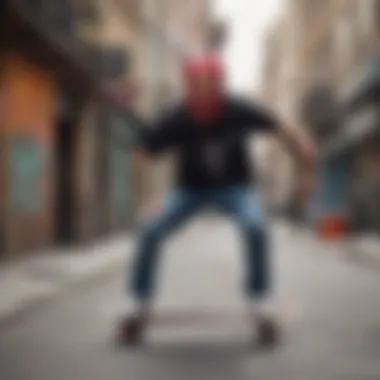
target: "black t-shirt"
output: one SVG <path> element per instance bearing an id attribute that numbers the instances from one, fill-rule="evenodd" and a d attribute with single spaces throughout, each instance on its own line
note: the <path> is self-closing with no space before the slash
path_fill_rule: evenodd
<path id="1" fill-rule="evenodd" d="M 250 183 L 254 180 L 253 169 L 250 164 L 250 156 L 248 150 L 247 135 L 253 132 L 273 132 L 278 124 L 276 119 L 272 114 L 256 105 L 248 104 L 238 99 L 229 98 L 225 103 L 222 114 L 213 125 L 199 125 L 186 110 L 182 105 L 174 107 L 163 116 L 153 128 L 144 131 L 141 141 L 143 147 L 153 154 L 158 154 L 170 150 L 175 150 L 177 154 L 176 160 L 177 184 L 182 187 L 195 189 L 224 187 Z"/>

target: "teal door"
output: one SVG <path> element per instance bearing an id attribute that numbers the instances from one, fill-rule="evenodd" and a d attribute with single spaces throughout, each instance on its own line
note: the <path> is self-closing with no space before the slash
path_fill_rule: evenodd
<path id="1" fill-rule="evenodd" d="M 345 213 L 347 210 L 350 178 L 351 172 L 351 163 L 350 156 L 347 154 L 337 156 L 326 159 L 322 164 L 320 173 L 321 177 L 321 204 L 323 213 Z"/>
<path id="2" fill-rule="evenodd" d="M 116 229 L 122 228 L 126 226 L 131 212 L 131 195 L 129 183 L 130 175 L 128 161 L 128 153 L 123 150 L 122 148 L 114 146 L 111 151 L 110 160 L 110 176 L 111 181 L 110 185 L 111 221 L 112 227 Z"/>
<path id="3" fill-rule="evenodd" d="M 42 175 L 42 161 L 40 149 L 34 139 L 24 136 L 19 136 L 14 138 L 9 142 L 8 153 L 8 160 L 9 190 L 10 206 L 14 212 L 24 214 L 35 214 L 41 209 L 42 205 L 41 183 Z"/>
<path id="4" fill-rule="evenodd" d="M 109 161 L 110 185 L 110 208 L 111 228 L 118 229 L 126 228 L 130 223 L 133 213 L 132 171 L 131 164 L 131 153 L 134 140 L 133 126 L 125 117 L 114 114 L 112 120 L 112 136 L 110 140 Z"/>

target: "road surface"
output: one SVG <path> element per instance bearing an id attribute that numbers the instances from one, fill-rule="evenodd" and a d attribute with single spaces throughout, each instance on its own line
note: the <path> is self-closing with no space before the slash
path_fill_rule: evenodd
<path id="1" fill-rule="evenodd" d="M 114 323 L 119 310 L 124 280 L 124 267 L 90 288 L 80 289 L 39 310 L 18 324 L 0 332 L 0 380 L 119 380 L 215 379 L 222 380 L 274 379 L 289 380 L 380 380 L 380 277 L 377 273 L 330 257 L 327 251 L 322 254 L 312 244 L 291 235 L 280 227 L 276 227 L 273 236 L 276 298 L 279 306 L 279 314 L 285 329 L 285 339 L 281 347 L 272 352 L 259 352 L 250 342 L 251 334 L 249 325 L 243 316 L 244 307 L 239 290 L 240 263 L 238 237 L 227 222 L 198 221 L 173 239 L 167 246 L 161 272 L 160 293 L 157 305 L 158 321 L 151 327 L 146 347 L 133 351 L 119 349 L 113 342 Z M 194 313 L 192 320 L 181 319 L 181 313 Z M 217 317 L 212 317 L 203 311 L 220 310 Z"/>

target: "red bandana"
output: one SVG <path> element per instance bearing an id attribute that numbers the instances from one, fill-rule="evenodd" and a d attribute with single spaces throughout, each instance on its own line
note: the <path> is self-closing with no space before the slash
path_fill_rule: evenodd
<path id="1" fill-rule="evenodd" d="M 224 75 L 221 62 L 213 56 L 203 56 L 203 57 L 187 60 L 184 64 L 184 74 L 186 86 L 186 104 L 192 116 L 197 120 L 204 123 L 212 123 L 219 115 L 221 111 L 221 103 L 223 96 L 223 85 Z M 193 84 L 201 78 L 209 78 L 216 81 L 215 91 L 206 97 L 200 97 L 199 94 Z"/>

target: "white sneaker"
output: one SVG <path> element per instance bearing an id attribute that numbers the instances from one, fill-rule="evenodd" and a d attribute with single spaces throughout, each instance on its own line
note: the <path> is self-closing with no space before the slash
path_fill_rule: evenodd
<path id="1" fill-rule="evenodd" d="M 275 308 L 273 300 L 272 300 L 268 298 L 256 298 L 254 299 L 250 299 L 248 302 L 248 311 L 250 315 L 256 318 L 257 317 L 274 317 L 275 315 Z"/>
<path id="2" fill-rule="evenodd" d="M 274 303 L 270 300 L 266 298 L 264 299 L 255 299 L 249 300 L 248 306 L 249 310 L 249 315 L 251 316 L 255 331 L 258 344 L 262 347 L 273 347 L 279 343 L 281 334 L 279 325 L 275 314 L 275 310 Z"/>
<path id="3" fill-rule="evenodd" d="M 122 316 L 148 316 L 150 308 L 150 306 L 147 302 L 130 298 L 125 300 L 124 301 L 121 308 L 121 312 Z"/>

